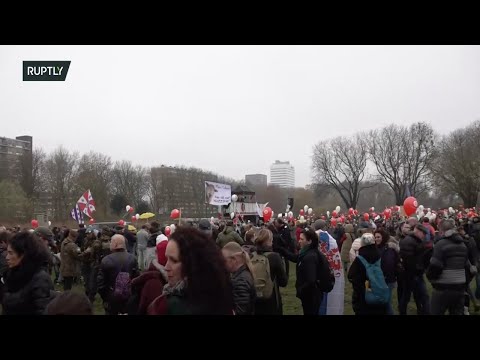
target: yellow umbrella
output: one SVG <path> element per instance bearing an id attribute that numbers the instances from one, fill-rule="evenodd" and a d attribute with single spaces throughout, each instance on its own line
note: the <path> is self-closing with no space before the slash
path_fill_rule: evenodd
<path id="1" fill-rule="evenodd" d="M 150 212 L 146 212 L 146 213 L 141 214 L 139 218 L 140 219 L 148 219 L 156 216 L 154 215 L 156 214 L 154 214 Z"/>
<path id="2" fill-rule="evenodd" d="M 137 229 L 132 225 L 128 225 L 128 230 L 131 231 L 135 231 L 136 233 Z"/>

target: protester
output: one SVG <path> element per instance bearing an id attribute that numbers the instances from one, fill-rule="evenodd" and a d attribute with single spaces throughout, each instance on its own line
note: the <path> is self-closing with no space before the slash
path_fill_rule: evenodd
<path id="1" fill-rule="evenodd" d="M 137 232 L 137 253 L 139 268 L 141 271 L 145 270 L 146 262 L 146 253 L 147 243 L 150 236 L 149 232 L 148 231 L 149 227 L 148 224 L 143 224 L 141 230 Z"/>
<path id="2" fill-rule="evenodd" d="M 216 244 L 221 248 L 231 241 L 236 241 L 239 245 L 243 245 L 244 243 L 243 239 L 240 236 L 233 228 L 233 221 L 229 220 L 228 219 L 225 229 L 221 232 L 219 234 L 216 240 Z"/>
<path id="3" fill-rule="evenodd" d="M 132 280 L 132 297 L 129 301 L 128 308 L 128 315 L 146 315 L 148 306 L 158 297 L 162 295 L 164 286 L 166 283 L 168 278 L 165 267 L 167 261 L 165 253 L 168 240 L 165 240 L 158 243 L 156 247 L 157 259 L 153 260 L 149 268 L 139 276 Z"/>
<path id="4" fill-rule="evenodd" d="M 399 311 L 400 315 L 407 315 L 407 308 L 412 292 L 417 308 L 418 315 L 430 315 L 430 302 L 423 276 L 424 272 L 424 261 L 425 247 L 423 242 L 429 230 L 422 225 L 416 225 L 414 229 L 413 233 L 400 240 L 400 254 L 402 262 L 404 268 L 404 272 L 401 276 L 402 288 L 402 296 L 399 305 Z"/>
<path id="5" fill-rule="evenodd" d="M 2 298 L 4 290 L 4 284 L 2 280 L 1 280 L 5 275 L 8 270 L 8 265 L 6 257 L 7 257 L 7 250 L 8 242 L 12 235 L 9 232 L 5 231 L 1 231 L 0 234 L 0 302 Z"/>
<path id="6" fill-rule="evenodd" d="M 139 275 L 136 257 L 126 251 L 126 241 L 123 235 L 117 234 L 112 237 L 110 246 L 111 254 L 102 259 L 97 278 L 98 292 L 102 298 L 106 315 L 113 315 L 122 314 L 127 312 L 127 303 L 131 293 L 129 293 L 131 280 Z"/>
<path id="7" fill-rule="evenodd" d="M 45 312 L 46 315 L 93 315 L 93 307 L 87 296 L 83 294 L 79 294 L 71 291 L 67 291 L 56 296 L 47 306 Z"/>
<path id="8" fill-rule="evenodd" d="M 266 273 L 270 274 L 270 281 L 272 285 L 272 289 L 271 296 L 267 296 L 257 297 L 255 305 L 255 315 L 283 315 L 283 309 L 282 298 L 279 287 L 286 287 L 288 282 L 288 278 L 286 274 L 284 263 L 280 255 L 273 251 L 273 235 L 271 231 L 267 229 L 261 229 L 254 239 L 255 245 L 253 255 L 251 260 L 259 263 L 268 262 L 268 267 L 260 274 L 254 275 L 254 280 L 257 286 L 265 285 L 268 281 Z M 261 266 L 256 270 L 261 270 Z"/>
<path id="9" fill-rule="evenodd" d="M 216 245 L 197 229 L 183 226 L 177 228 L 171 236 L 166 249 L 167 262 L 165 268 L 168 275 L 168 282 L 163 289 L 163 294 L 152 303 L 146 311 L 151 315 L 228 315 L 234 312 L 232 289 L 229 275 L 225 267 L 225 262 L 221 253 Z"/>
<path id="10" fill-rule="evenodd" d="M 156 257 L 156 251 L 157 239 L 159 235 L 163 235 L 163 233 L 160 228 L 160 224 L 158 222 L 154 221 L 150 224 L 150 236 L 147 242 L 147 245 L 145 255 L 146 255 L 145 260 L 145 267 L 147 270 L 150 266 L 152 260 L 153 261 Z"/>
<path id="11" fill-rule="evenodd" d="M 93 228 L 90 227 L 86 229 L 86 236 L 81 249 L 81 253 L 79 257 L 81 262 L 81 269 L 82 277 L 84 281 L 84 287 L 86 296 L 93 302 L 95 296 L 92 290 L 93 285 L 91 280 L 94 263 L 92 248 L 95 241 L 97 237 Z"/>
<path id="12" fill-rule="evenodd" d="M 127 252 L 131 254 L 135 255 L 135 249 L 137 242 L 137 238 L 135 234 L 133 229 L 131 230 L 128 229 L 128 226 L 125 226 L 123 230 L 123 236 L 124 236 L 126 240 Z"/>
<path id="13" fill-rule="evenodd" d="M 370 264 L 376 263 L 380 258 L 380 253 L 376 246 L 374 236 L 370 233 L 364 233 L 361 238 L 361 244 L 359 250 L 358 255 L 351 265 L 348 274 L 348 279 L 352 284 L 353 291 L 352 294 L 352 305 L 355 315 L 386 315 L 388 310 L 388 304 L 371 304 L 366 302 L 365 293 L 367 290 L 366 286 L 369 280 L 366 269 L 359 256 L 361 256 L 364 260 Z"/>
<path id="14" fill-rule="evenodd" d="M 226 266 L 231 275 L 232 286 L 233 290 L 234 309 L 236 315 L 253 315 L 256 296 L 256 290 L 254 285 L 253 270 L 249 255 L 245 252 L 239 244 L 235 242 L 231 242 L 222 247 L 222 253 L 225 259 Z"/>
<path id="15" fill-rule="evenodd" d="M 12 238 L 8 240 L 7 254 L 6 258 L 9 269 L 6 273 L 3 279 L 5 286 L 2 302 L 3 315 L 39 315 L 43 314 L 47 305 L 50 301 L 54 287 L 51 278 L 46 270 L 45 265 L 49 258 L 48 251 L 40 239 L 29 232 L 24 231 L 15 234 Z"/>
<path id="16" fill-rule="evenodd" d="M 340 250 L 341 258 L 344 270 L 344 273 L 347 274 L 350 266 L 350 255 L 349 255 L 354 239 L 354 228 L 352 224 L 346 224 L 345 227 L 345 232 L 343 240 L 341 243 L 341 248 Z"/>
<path id="17" fill-rule="evenodd" d="M 445 219 L 440 224 L 440 232 L 442 237 L 439 241 L 435 243 L 432 256 L 426 274 L 431 283 L 433 288 L 431 302 L 431 311 L 432 315 L 444 315 L 447 309 L 450 315 L 463 315 L 464 311 L 464 294 L 467 283 L 466 280 L 466 271 L 471 272 L 471 275 L 475 275 L 477 271 L 475 265 L 470 264 L 468 257 L 468 249 L 463 238 L 455 229 L 455 224 L 453 220 Z"/>
<path id="18" fill-rule="evenodd" d="M 69 290 L 72 288 L 74 282 L 74 278 L 79 276 L 78 262 L 80 259 L 80 248 L 76 245 L 77 231 L 73 229 L 71 229 L 67 238 L 62 242 L 61 247 L 61 261 L 60 270 L 64 283 L 64 291 Z"/>
<path id="19" fill-rule="evenodd" d="M 207 219 L 202 219 L 199 221 L 198 228 L 199 230 L 204 233 L 210 239 L 214 240 L 212 236 L 213 235 L 212 230 L 212 226 L 209 220 Z"/>
<path id="20" fill-rule="evenodd" d="M 397 274 L 398 266 L 400 259 L 398 252 L 396 250 L 396 244 L 390 242 L 390 236 L 382 229 L 374 231 L 374 233 L 376 246 L 379 251 L 381 260 L 381 267 L 384 274 L 386 283 L 390 289 L 390 292 L 392 295 L 393 289 L 397 287 Z M 394 311 L 390 300 L 388 304 L 387 313 L 389 315 L 394 315 Z"/>

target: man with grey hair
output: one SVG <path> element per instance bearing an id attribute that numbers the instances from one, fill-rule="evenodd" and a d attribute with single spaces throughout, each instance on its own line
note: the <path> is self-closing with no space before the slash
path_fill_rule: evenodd
<path id="1" fill-rule="evenodd" d="M 447 309 L 450 315 L 463 315 L 464 311 L 464 296 L 466 284 L 466 269 L 471 272 L 472 276 L 476 274 L 476 267 L 469 262 L 468 257 L 468 249 L 462 236 L 456 231 L 454 221 L 450 219 L 443 219 L 440 224 L 440 231 L 441 237 L 435 244 L 433 248 L 433 253 L 426 274 L 432 285 L 433 289 L 432 293 L 431 306 L 432 315 L 444 315 Z"/>

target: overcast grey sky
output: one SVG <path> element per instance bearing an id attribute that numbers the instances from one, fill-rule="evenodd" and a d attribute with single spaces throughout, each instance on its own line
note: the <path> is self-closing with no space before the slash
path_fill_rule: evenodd
<path id="1" fill-rule="evenodd" d="M 269 173 L 269 165 L 276 160 L 288 160 L 295 166 L 297 187 L 311 182 L 311 161 L 312 145 L 323 139 L 384 126 L 390 123 L 409 124 L 419 121 L 431 122 L 437 131 L 445 133 L 480 118 L 480 46 L 0 46 L 0 136 L 33 135 L 35 145 L 49 151 L 60 145 L 84 153 L 90 149 L 110 155 L 115 160 L 126 159 L 147 166 L 162 164 L 194 166 L 238 179 L 249 173 Z M 22 60 L 72 60 L 66 82 L 22 82 Z"/>

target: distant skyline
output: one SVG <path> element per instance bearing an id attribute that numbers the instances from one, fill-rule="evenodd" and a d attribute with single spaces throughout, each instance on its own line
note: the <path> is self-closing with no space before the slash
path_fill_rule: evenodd
<path id="1" fill-rule="evenodd" d="M 430 123 L 438 133 L 444 134 L 480 119 L 480 46 L 0 46 L 0 102 L 1 136 L 12 138 L 23 135 L 32 135 L 34 147 L 40 147 L 49 152 L 61 145 L 70 150 L 85 153 L 91 150 L 111 156 L 113 161 L 128 160 L 145 166 L 170 165 L 193 166 L 239 180 L 244 179 L 245 174 L 269 174 L 270 165 L 277 159 L 291 162 L 295 169 L 295 185 L 301 187 L 311 183 L 311 157 L 314 144 L 325 139 L 378 128 L 393 123 L 407 125 L 420 121 Z M 22 82 L 22 64 L 23 60 L 71 60 L 66 82 Z"/>

